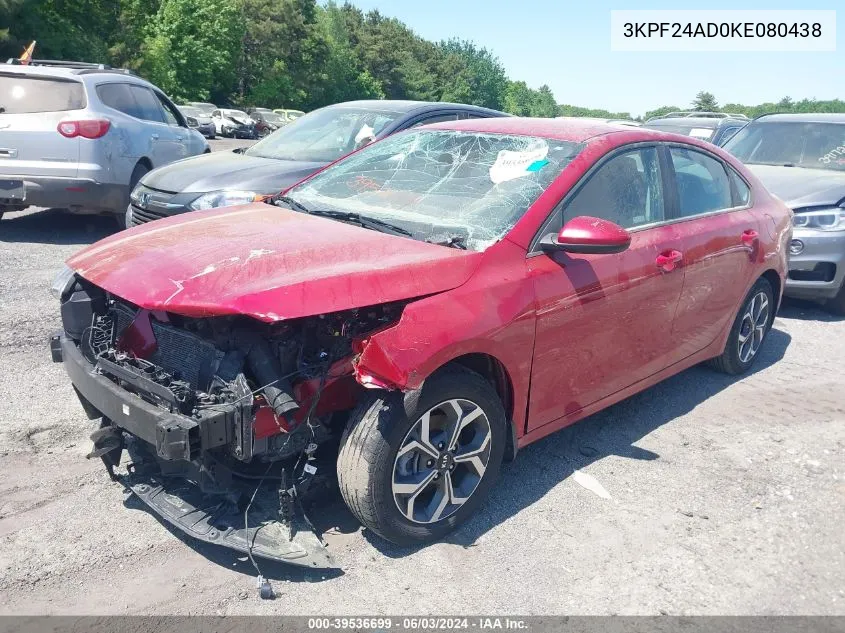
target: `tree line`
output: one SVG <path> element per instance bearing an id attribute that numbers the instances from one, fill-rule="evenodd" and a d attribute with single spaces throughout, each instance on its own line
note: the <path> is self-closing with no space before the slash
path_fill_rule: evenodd
<path id="1" fill-rule="evenodd" d="M 470 41 L 455 39 L 433 43 L 420 37 L 404 23 L 373 10 L 365 13 L 349 2 L 320 4 L 315 0 L 0 0 L 0 58 L 17 57 L 30 41 L 37 40 L 36 57 L 97 62 L 130 69 L 147 78 L 176 100 L 210 101 L 238 106 L 286 107 L 308 110 L 332 103 L 357 99 L 411 99 L 461 102 L 502 110 L 521 116 L 583 116 L 630 119 L 630 113 L 558 104 L 547 84 L 536 89 L 509 77 L 493 52 Z M 700 92 L 695 101 L 709 109 L 755 115 L 773 111 L 810 111 L 845 112 L 845 101 L 784 100 L 753 106 L 726 104 L 720 109 L 712 95 Z M 646 113 L 645 118 L 685 107 L 668 106 Z"/>

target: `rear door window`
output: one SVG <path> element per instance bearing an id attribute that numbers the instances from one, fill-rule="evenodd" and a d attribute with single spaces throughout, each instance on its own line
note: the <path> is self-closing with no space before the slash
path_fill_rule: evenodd
<path id="1" fill-rule="evenodd" d="M 86 108 L 87 102 L 84 88 L 81 82 L 44 77 L 28 76 L 10 73 L 0 75 L 0 114 L 19 114 L 68 111 Z"/>
<path id="2" fill-rule="evenodd" d="M 129 87 L 138 105 L 138 118 L 149 121 L 161 123 L 165 123 L 164 113 L 158 99 L 152 91 L 142 86 L 130 85 Z"/>
<path id="3" fill-rule="evenodd" d="M 749 187 L 745 182 L 734 170 L 729 168 L 729 175 L 735 190 L 736 197 L 735 206 L 747 206 L 750 202 L 750 191 Z"/>
<path id="4" fill-rule="evenodd" d="M 133 117 L 141 119 L 139 107 L 132 93 L 128 84 L 118 83 L 109 83 L 98 85 L 96 89 L 98 95 L 103 104 L 111 108 Z"/>
<path id="5" fill-rule="evenodd" d="M 700 152 L 678 147 L 671 147 L 669 151 L 675 174 L 678 192 L 680 217 L 688 217 L 710 212 L 727 209 L 733 206 L 730 183 L 723 163 Z"/>
<path id="6" fill-rule="evenodd" d="M 442 122 L 454 121 L 458 120 L 458 113 L 444 113 L 442 114 L 435 114 L 422 119 L 414 123 L 411 127 L 412 128 L 435 123 Z"/>

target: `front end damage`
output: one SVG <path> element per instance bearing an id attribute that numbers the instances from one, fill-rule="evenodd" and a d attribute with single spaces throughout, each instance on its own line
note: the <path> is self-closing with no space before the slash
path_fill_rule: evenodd
<path id="1" fill-rule="evenodd" d="M 101 457 L 112 478 L 119 480 L 162 519 L 194 537 L 268 559 L 315 568 L 332 568 L 335 564 L 305 514 L 311 500 L 332 483 L 336 447 L 349 411 L 356 405 L 364 385 L 370 377 L 356 376 L 353 360 L 363 338 L 398 321 L 404 304 L 395 303 L 267 324 L 242 315 L 198 318 L 142 309 L 74 276 L 61 295 L 62 332 L 52 336 L 51 345 L 54 360 L 63 362 L 89 419 L 102 418 L 101 428 L 92 435 L 94 446 L 88 457 Z M 130 458 L 124 475 L 116 472 L 125 449 Z"/>

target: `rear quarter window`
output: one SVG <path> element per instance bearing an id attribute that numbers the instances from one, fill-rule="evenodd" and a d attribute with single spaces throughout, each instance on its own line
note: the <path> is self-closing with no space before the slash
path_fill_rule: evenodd
<path id="1" fill-rule="evenodd" d="M 103 104 L 111 108 L 133 117 L 142 119 L 139 107 L 128 85 L 120 83 L 99 84 L 96 89 L 98 95 Z"/>
<path id="2" fill-rule="evenodd" d="M 44 77 L 24 76 L 16 74 L 5 74 L 0 76 L 0 113 L 9 114 L 19 114 L 68 111 L 86 108 L 87 103 L 84 87 L 80 82 Z"/>

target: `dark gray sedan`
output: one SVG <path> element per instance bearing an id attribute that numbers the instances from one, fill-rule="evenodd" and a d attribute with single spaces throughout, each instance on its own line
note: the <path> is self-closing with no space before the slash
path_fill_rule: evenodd
<path id="1" fill-rule="evenodd" d="M 279 192 L 333 161 L 373 141 L 412 127 L 442 121 L 509 116 L 499 111 L 462 104 L 380 100 L 348 102 L 325 107 L 309 113 L 273 133 L 249 148 L 208 154 L 152 171 L 143 178 L 132 194 L 126 220 L 129 227 L 165 217 L 190 211 L 244 204 Z"/>

